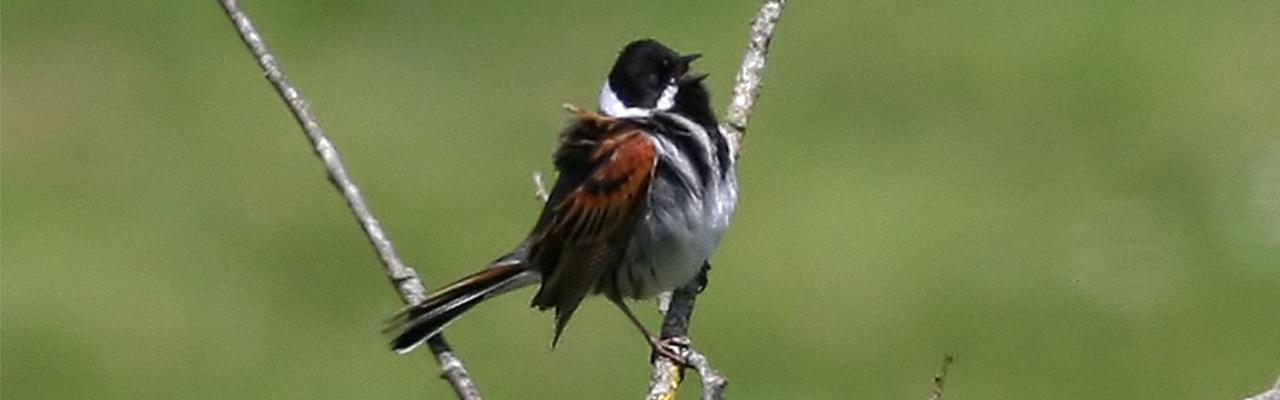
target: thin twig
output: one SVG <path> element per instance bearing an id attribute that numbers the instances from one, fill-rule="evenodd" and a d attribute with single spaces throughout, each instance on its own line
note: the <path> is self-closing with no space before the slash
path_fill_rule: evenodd
<path id="1" fill-rule="evenodd" d="M 400 260 L 391 242 L 369 209 L 357 186 L 348 174 L 334 146 L 309 110 L 305 99 L 289 82 L 277 61 L 247 15 L 239 7 L 236 0 L 219 0 L 238 33 L 265 73 L 265 77 L 273 86 L 305 133 L 315 152 L 322 161 L 330 181 L 340 193 L 363 229 L 378 255 L 391 281 L 405 304 L 414 304 L 426 298 L 427 292 L 414 270 Z M 451 384 L 459 398 L 468 400 L 481 398 L 461 361 L 452 351 L 442 335 L 436 335 L 428 344 L 441 367 L 441 376 Z"/>
<path id="2" fill-rule="evenodd" d="M 760 91 L 770 43 L 786 2 L 785 0 L 765 0 L 751 24 L 747 49 L 735 80 L 732 95 L 725 119 L 720 128 L 732 138 L 730 145 L 734 158 L 738 157 L 750 114 Z M 677 341 L 685 345 L 681 355 L 687 365 L 695 368 L 702 379 L 703 390 L 701 398 L 705 400 L 722 399 L 727 379 L 711 367 L 709 360 L 690 346 L 689 333 L 689 323 L 697 294 L 705 281 L 700 279 L 675 290 L 671 296 L 666 312 L 661 335 L 663 339 Z M 678 388 L 683 379 L 684 367 L 678 361 L 659 356 L 654 360 L 647 400 L 665 400 L 674 399 Z"/>
<path id="3" fill-rule="evenodd" d="M 949 366 L 955 360 L 949 355 L 945 355 L 939 371 L 933 378 L 933 386 L 929 400 L 943 400 L 943 388 L 948 370 Z"/>
<path id="4" fill-rule="evenodd" d="M 535 197 L 540 200 L 541 203 L 546 203 L 549 199 L 549 194 L 544 183 L 544 177 L 541 171 L 534 171 L 532 177 L 535 190 Z"/>

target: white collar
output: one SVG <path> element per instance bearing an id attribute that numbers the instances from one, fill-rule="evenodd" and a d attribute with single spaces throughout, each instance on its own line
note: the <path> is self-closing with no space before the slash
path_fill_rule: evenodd
<path id="1" fill-rule="evenodd" d="M 616 93 L 611 87 L 610 83 L 606 80 L 600 91 L 598 102 L 598 106 L 602 113 L 608 116 L 616 118 L 637 117 L 646 117 L 651 116 L 654 111 L 665 111 L 674 106 L 674 99 L 678 91 L 677 85 L 673 82 L 665 88 L 657 102 L 656 107 L 652 109 L 644 108 L 627 107 L 618 97 Z"/>

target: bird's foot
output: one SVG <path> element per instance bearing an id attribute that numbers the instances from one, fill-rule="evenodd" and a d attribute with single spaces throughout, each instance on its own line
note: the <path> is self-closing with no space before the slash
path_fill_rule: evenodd
<path id="1" fill-rule="evenodd" d="M 681 336 L 661 339 L 650 337 L 649 340 L 652 350 L 651 357 L 651 362 L 660 357 L 666 358 L 683 367 L 688 366 L 684 354 L 691 344 L 689 338 Z"/>

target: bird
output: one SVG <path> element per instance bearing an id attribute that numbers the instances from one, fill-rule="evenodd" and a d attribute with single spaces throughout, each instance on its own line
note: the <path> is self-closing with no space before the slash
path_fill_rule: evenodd
<path id="1" fill-rule="evenodd" d="M 423 301 L 400 310 L 388 324 L 391 348 L 402 355 L 439 333 L 452 321 L 484 300 L 540 282 L 530 306 L 555 311 L 554 348 L 581 301 L 592 295 L 602 295 L 618 307 L 645 338 L 655 354 L 682 361 L 673 345 L 659 341 L 635 315 L 625 301 L 650 298 L 698 279 L 705 284 L 702 272 L 727 231 L 738 202 L 738 186 L 731 141 L 719 127 L 703 82 L 707 75 L 690 71 L 690 65 L 700 54 L 682 55 L 654 39 L 639 39 L 623 47 L 601 87 L 595 113 L 569 106 L 572 115 L 552 159 L 559 175 L 530 234 L 513 249 L 479 271 L 438 289 Z"/>

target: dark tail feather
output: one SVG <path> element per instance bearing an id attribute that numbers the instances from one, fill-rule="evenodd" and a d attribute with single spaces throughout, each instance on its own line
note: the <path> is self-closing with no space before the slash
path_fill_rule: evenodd
<path id="1" fill-rule="evenodd" d="M 446 326 L 461 314 L 490 297 L 535 281 L 536 273 L 522 269 L 518 263 L 499 264 L 495 265 L 463 278 L 437 291 L 421 303 L 407 307 L 392 318 L 386 332 L 395 332 L 395 336 L 391 341 L 392 350 L 401 354 L 407 353 L 427 339 L 436 335 Z"/>

